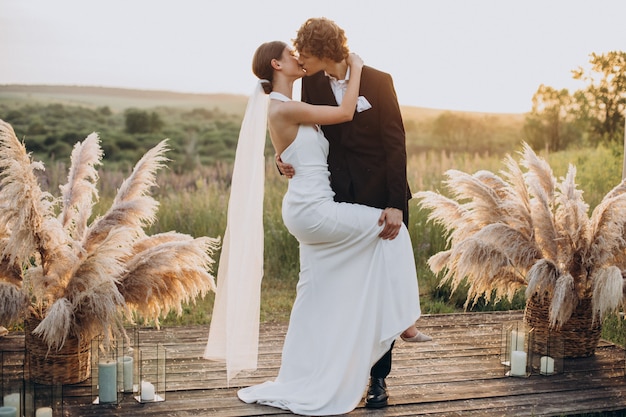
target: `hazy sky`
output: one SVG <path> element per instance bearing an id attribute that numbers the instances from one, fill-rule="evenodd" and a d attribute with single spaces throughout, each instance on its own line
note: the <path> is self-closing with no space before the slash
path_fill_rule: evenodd
<path id="1" fill-rule="evenodd" d="M 525 112 L 530 110 L 532 96 L 540 84 L 573 90 L 584 87 L 584 83 L 571 79 L 571 70 L 588 64 L 589 54 L 626 49 L 626 0 L 317 0 L 313 1 L 271 0 L 0 0 L 0 84 L 52 84 L 105 86 L 190 92 L 251 94 L 256 80 L 250 71 L 252 53 L 261 42 L 278 39 L 290 43 L 300 25 L 309 17 L 325 16 L 334 20 L 346 30 L 351 49 L 363 57 L 365 63 L 393 74 L 400 104 L 445 109 L 494 112 Z"/>

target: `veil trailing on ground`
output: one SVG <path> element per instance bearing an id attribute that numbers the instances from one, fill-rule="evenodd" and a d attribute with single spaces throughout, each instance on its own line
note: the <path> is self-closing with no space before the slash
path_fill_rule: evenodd
<path id="1" fill-rule="evenodd" d="M 257 83 L 256 87 L 248 102 L 237 145 L 227 217 L 227 225 L 224 237 L 217 276 L 217 289 L 207 344 L 203 358 L 214 360 L 224 360 L 226 364 L 228 382 L 242 370 L 255 370 L 257 366 L 260 312 L 260 295 L 263 272 L 263 206 L 265 163 L 264 153 L 267 125 L 267 113 L 269 98 L 264 92 L 261 84 Z"/>

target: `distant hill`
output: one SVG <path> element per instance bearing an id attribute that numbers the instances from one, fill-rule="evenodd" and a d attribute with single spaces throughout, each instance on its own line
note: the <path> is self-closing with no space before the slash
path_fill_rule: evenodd
<path id="1" fill-rule="evenodd" d="M 232 94 L 198 94 L 167 91 L 81 86 L 27 85 L 0 85 L 0 114 L 0 118 L 18 126 L 31 140 L 30 146 L 51 154 L 49 143 L 55 142 L 61 148 L 52 151 L 56 154 L 70 153 L 63 138 L 69 135 L 74 138 L 78 132 L 106 131 L 109 137 L 116 137 L 119 150 L 133 149 L 138 151 L 137 144 L 148 137 L 130 135 L 124 131 L 124 111 L 131 108 L 143 111 L 149 110 L 159 115 L 167 127 L 169 136 L 186 137 L 193 143 L 198 140 L 211 149 L 203 149 L 204 154 L 224 159 L 232 158 L 241 122 L 249 96 Z M 406 134 L 407 152 L 412 153 L 432 150 L 439 151 L 502 154 L 519 144 L 525 119 L 525 114 L 466 112 L 408 106 L 401 106 Z M 50 108 L 50 104 L 62 105 L 64 116 L 59 120 L 54 119 L 61 109 Z M 109 121 L 103 122 L 97 114 L 102 114 Z M 30 105 L 31 111 L 20 111 Z M 137 157 L 133 153 L 128 159 Z M 212 120 L 214 114 L 219 120 Z"/>
<path id="2" fill-rule="evenodd" d="M 453 110 L 437 109 L 409 106 L 401 106 L 401 110 L 404 118 L 409 120 L 412 119 L 433 119 L 444 113 L 449 112 L 458 115 L 467 116 L 473 118 L 480 118 L 488 116 L 493 116 L 498 118 L 498 119 L 516 122 L 523 121 L 525 117 L 525 113 L 498 113 L 476 112 Z"/>
<path id="3" fill-rule="evenodd" d="M 188 108 L 207 108 L 211 109 L 217 107 L 227 113 L 243 115 L 249 97 L 243 95 L 227 94 L 198 94 L 151 90 L 141 90 L 117 88 L 80 86 L 25 85 L 0 85 L 0 101 L 35 101 L 43 103 L 59 103 L 67 105 L 94 107 L 102 107 L 107 106 L 113 111 L 121 111 L 128 108 L 144 108 L 165 107 Z"/>
<path id="4" fill-rule="evenodd" d="M 0 104 L 33 103 L 45 104 L 50 103 L 59 103 L 64 105 L 85 107 L 95 109 L 106 106 L 115 113 L 130 108 L 148 109 L 161 107 L 165 108 L 190 109 L 202 108 L 211 110 L 218 109 L 224 113 L 243 117 L 249 96 L 233 94 L 200 94 L 153 90 L 140 90 L 120 88 L 52 85 L 8 85 L 0 85 Z M 442 114 L 448 112 L 460 117 L 474 119 L 488 120 L 490 125 L 505 126 L 519 132 L 524 121 L 524 114 L 514 114 L 467 112 L 408 106 L 400 106 L 407 133 L 407 142 L 420 148 L 433 146 L 436 141 L 429 133 L 433 122 Z"/>
<path id="5" fill-rule="evenodd" d="M 112 111 L 122 111 L 129 107 L 140 108 L 166 107 L 187 108 L 213 108 L 217 107 L 227 113 L 243 115 L 247 103 L 248 97 L 244 95 L 226 94 L 200 94 L 165 91 L 83 86 L 29 85 L 0 85 L 0 101 L 32 101 L 56 103 L 79 106 L 96 107 L 108 106 Z M 404 119 L 408 120 L 423 121 L 435 118 L 448 110 L 426 108 L 410 106 L 401 106 Z M 518 121 L 523 118 L 523 114 L 498 114 L 496 116 Z M 480 117 L 490 114 L 482 113 L 451 111 L 453 113 Z"/>

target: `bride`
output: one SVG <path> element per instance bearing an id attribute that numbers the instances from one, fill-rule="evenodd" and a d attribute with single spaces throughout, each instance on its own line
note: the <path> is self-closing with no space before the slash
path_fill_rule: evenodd
<path id="1" fill-rule="evenodd" d="M 329 144 L 318 125 L 336 124 L 351 120 L 355 111 L 363 61 L 353 53 L 348 60 L 350 75 L 347 91 L 340 106 L 316 106 L 291 99 L 294 82 L 305 74 L 288 46 L 282 41 L 263 43 L 254 54 L 253 70 L 270 99 L 267 112 L 270 137 L 276 152 L 283 161 L 292 165 L 296 173 L 290 180 L 282 205 L 283 220 L 290 233 L 297 238 L 300 248 L 300 271 L 297 291 L 283 348 L 280 370 L 275 380 L 238 390 L 238 396 L 243 402 L 264 404 L 304 415 L 330 415 L 348 413 L 358 405 L 367 386 L 371 366 L 390 348 L 393 341 L 407 329 L 412 329 L 420 314 L 417 281 L 412 245 L 405 224 L 396 239 L 386 240 L 378 237 L 384 227 L 380 219 L 383 210 L 358 204 L 334 202 L 327 162 Z"/>

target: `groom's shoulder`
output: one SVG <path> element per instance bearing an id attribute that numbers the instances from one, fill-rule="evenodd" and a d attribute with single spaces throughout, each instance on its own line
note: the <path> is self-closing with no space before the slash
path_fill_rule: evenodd
<path id="1" fill-rule="evenodd" d="M 363 76 L 367 76 L 379 78 L 391 78 L 391 74 L 388 73 L 375 68 L 364 64 L 363 69 L 363 73 L 362 71 Z"/>

